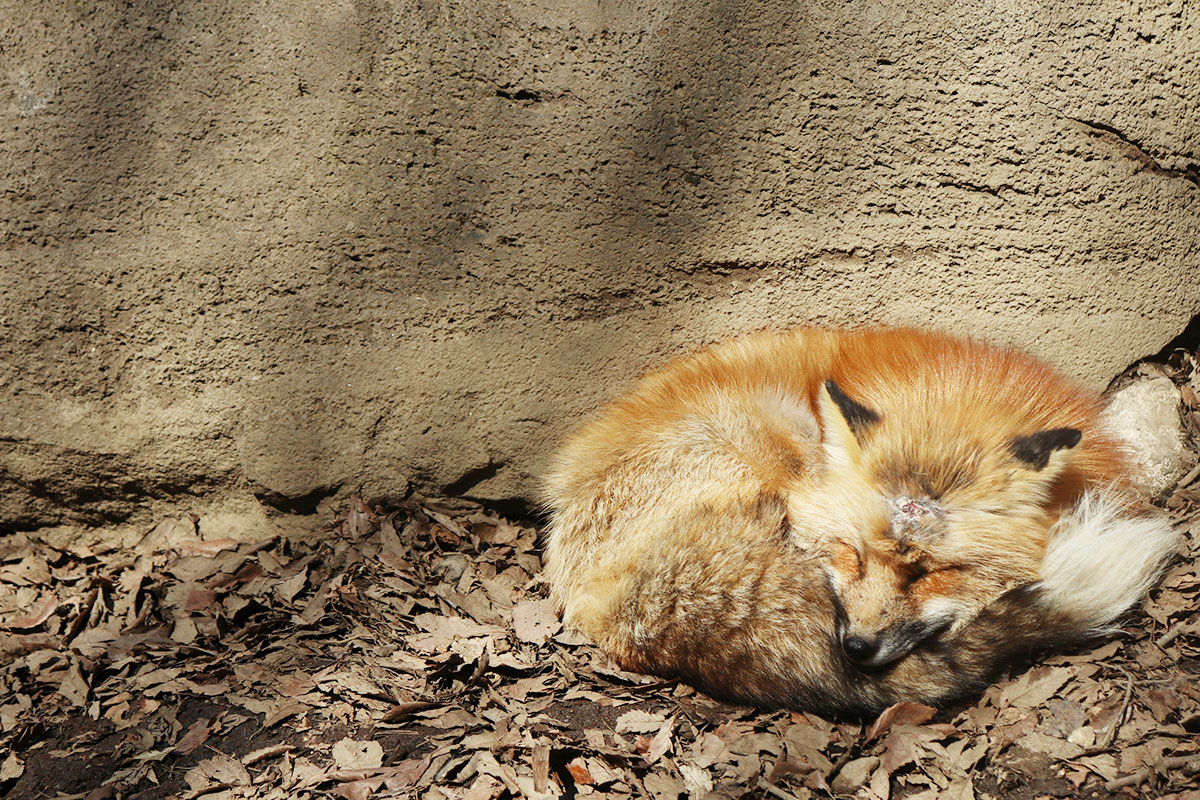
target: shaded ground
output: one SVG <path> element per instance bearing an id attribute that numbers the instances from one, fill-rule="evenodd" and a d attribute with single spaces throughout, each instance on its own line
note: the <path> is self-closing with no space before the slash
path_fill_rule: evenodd
<path id="1" fill-rule="evenodd" d="M 900 797 L 928 791 L 955 797 L 1103 796 L 1120 783 L 1134 796 L 1155 796 L 1195 784 L 1200 723 L 1200 577 L 1196 564 L 1200 518 L 1181 523 L 1190 558 L 1177 564 L 1126 632 L 1085 653 L 1054 657 L 988 690 L 975 704 L 938 714 L 916 705 L 897 708 L 891 721 L 831 723 L 808 714 L 756 711 L 717 703 L 685 686 L 614 671 L 593 647 L 560 630 L 539 578 L 535 531 L 477 511 L 463 514 L 416 503 L 399 509 L 353 509 L 318 543 L 201 541 L 188 521 L 167 520 L 133 550 L 57 549 L 22 536 L 5 539 L 1 575 L 6 605 L 28 610 L 6 616 L 0 714 L 3 787 L 7 797 L 367 797 L 638 796 L 803 797 L 828 792 Z"/>
<path id="2" fill-rule="evenodd" d="M 383 509 L 356 502 L 315 542 L 204 540 L 191 520 L 166 519 L 133 548 L 52 546 L 28 534 L 0 538 L 0 796 L 12 798 L 367 798 L 642 797 L 801 798 L 839 795 L 878 798 L 1200 797 L 1200 574 L 1200 486 L 1194 474 L 1165 504 L 1179 521 L 1182 557 L 1123 631 L 1087 651 L 1049 657 L 988 689 L 973 703 L 941 711 L 904 703 L 875 720 L 827 720 L 801 712 L 761 711 L 718 703 L 684 685 L 616 671 L 593 646 L 562 630 L 544 594 L 536 530 L 478 509 L 417 502 Z M 1196 395 L 1185 392 L 1196 434 Z"/>

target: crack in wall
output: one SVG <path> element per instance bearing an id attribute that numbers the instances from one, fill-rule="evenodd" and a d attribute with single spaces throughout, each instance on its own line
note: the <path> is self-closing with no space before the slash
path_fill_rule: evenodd
<path id="1" fill-rule="evenodd" d="M 1029 195 L 1029 192 L 1022 190 L 1011 184 L 1003 184 L 995 186 L 950 178 L 946 178 L 939 183 L 939 188 L 955 188 L 965 191 L 986 194 L 994 197 L 1004 203 L 1010 202 L 1000 192 L 1010 192 L 1017 195 Z"/>
<path id="2" fill-rule="evenodd" d="M 1102 136 L 1107 135 L 1116 139 L 1138 154 L 1133 158 L 1138 161 L 1157 174 L 1187 180 L 1200 188 L 1200 164 L 1194 163 L 1189 163 L 1183 169 L 1165 167 L 1143 146 L 1138 142 L 1132 139 L 1110 124 L 1063 115 L 1068 119 L 1086 127 L 1093 136 Z"/>

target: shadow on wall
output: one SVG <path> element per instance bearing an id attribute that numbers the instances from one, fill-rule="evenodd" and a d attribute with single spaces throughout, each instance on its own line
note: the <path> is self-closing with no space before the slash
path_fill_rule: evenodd
<path id="1" fill-rule="evenodd" d="M 131 266 L 106 253 L 127 248 L 143 217 L 157 215 L 165 202 L 162 167 L 168 160 L 154 147 L 164 139 L 156 108 L 169 99 L 176 54 L 153 8 L 128 6 L 110 15 L 78 5 L 47 7 L 32 8 L 22 35 L 6 45 L 7 74 L 16 83 L 8 107 L 2 154 L 12 221 L 4 233 L 5 250 L 18 264 L 23 280 L 5 286 L 6 317 L 18 321 L 5 332 L 4 361 L 19 363 L 29 385 L 69 392 L 74 397 L 99 398 L 118 390 L 117 352 L 131 333 L 120 317 L 124 309 L 113 293 L 130 280 Z"/>
<path id="2" fill-rule="evenodd" d="M 747 261 L 744 245 L 758 238 L 756 219 L 764 199 L 755 192 L 765 178 L 755 174 L 754 148 L 769 136 L 769 118 L 790 119 L 796 111 L 782 108 L 799 100 L 781 88 L 806 73 L 807 65 L 787 59 L 795 50 L 780 46 L 816 36 L 800 6 L 771 16 L 739 3 L 708 3 L 676 8 L 655 18 L 646 30 L 607 31 L 595 35 L 610 42 L 608 83 L 624 78 L 619 92 L 596 92 L 593 106 L 582 115 L 594 133 L 594 155 L 564 211 L 565 227 L 576 231 L 574 250 L 563 254 L 575 268 L 606 287 L 599 295 L 581 288 L 559 300 L 553 323 L 560 336 L 547 342 L 538 359 L 547 381 L 566 387 L 577 383 L 579 364 L 597 364 L 612 393 L 637 374 L 684 350 L 731 331 L 763 324 L 744 320 L 715 326 L 691 316 L 679 318 L 680 308 L 720 306 L 772 265 Z M 555 398 L 576 419 L 595 409 L 594 395 Z M 553 415 L 555 408 L 532 395 L 522 413 L 531 417 Z M 558 439 L 568 426 L 560 422 L 552 426 Z"/>
<path id="3" fill-rule="evenodd" d="M 9 88 L 2 105 L 7 134 L 0 143 L 0 165 L 5 177 L 4 276 L 0 288 L 0 381 L 13 388 L 0 400 L 1 438 L 9 440 L 0 469 L 6 489 L 0 517 L 21 528 L 79 519 L 92 524 L 123 520 L 142 500 L 210 488 L 220 482 L 220 466 L 183 458 L 170 465 L 135 457 L 142 440 L 156 433 L 129 424 L 130 413 L 140 402 L 130 394 L 155 395 L 161 382 L 139 383 L 129 368 L 134 351 L 163 353 L 166 339 L 185 328 L 193 310 L 177 301 L 194 277 L 179 267 L 180 259 L 145 249 L 143 233 L 149 229 L 174 230 L 169 218 L 178 215 L 178 112 L 188 100 L 176 90 L 182 55 L 176 30 L 191 11 L 187 3 L 132 4 L 116 8 L 36 2 L 23 7 L 18 33 L 6 39 L 1 57 Z M 111 408 L 115 396 L 126 400 L 121 409 Z"/>
<path id="4" fill-rule="evenodd" d="M 1166 361 L 1171 354 L 1180 349 L 1193 353 L 1200 353 L 1200 314 L 1193 316 L 1181 333 L 1168 342 L 1160 351 L 1152 356 L 1146 357 L 1149 361 L 1162 363 Z"/>
<path id="5" fill-rule="evenodd" d="M 385 30 L 358 84 L 332 151 L 339 168 L 320 193 L 329 228 L 320 257 L 330 271 L 324 293 L 352 299 L 336 309 L 341 328 L 326 333 L 346 357 L 370 365 L 345 383 L 351 406 L 366 405 L 378 412 L 357 424 L 354 407 L 337 416 L 370 435 L 364 459 L 395 474 L 413 473 L 441 492 L 467 494 L 512 472 L 506 454 L 548 450 L 561 432 L 561 407 L 575 402 L 558 394 L 583 363 L 598 362 L 616 380 L 695 336 L 670 308 L 693 291 L 677 265 L 688 260 L 687 249 L 718 242 L 730 232 L 710 223 L 727 200 L 710 177 L 729 142 L 747 135 L 723 130 L 754 70 L 766 77 L 774 67 L 766 51 L 776 30 L 758 36 L 762 52 L 729 53 L 704 44 L 710 9 L 587 19 L 584 10 L 547 22 L 537 9 L 449 4 L 362 22 Z M 369 492 L 396 491 L 373 475 L 360 475 Z M 735 10 L 726 10 L 723 37 L 742 21 Z M 295 381 L 300 395 L 312 393 L 311 378 Z M 599 319 L 610 335 L 599 337 L 587 326 Z M 447 470 L 448 451 L 460 468 Z"/>
<path id="6" fill-rule="evenodd" d="M 1055 215 L 1027 241 L 1010 234 L 1039 190 L 1021 184 L 1023 172 L 992 158 L 996 186 L 963 178 L 980 157 L 1024 147 L 1066 172 L 1043 119 L 1012 123 L 1009 87 L 941 78 L 947 48 L 1003 61 L 1009 43 L 924 41 L 912 21 L 880 17 L 877 5 L 838 7 L 720 2 L 681 6 L 447 0 L 409 6 L 367 2 L 143 4 L 113 9 L 34 5 L 28 31 L 1 55 L 18 81 L 10 103 L 14 135 L 0 145 L 15 192 L 5 252 L 25 280 L 0 287 L 10 337 L 0 337 L 1 364 L 26 394 L 0 401 L 0 418 L 12 439 L 113 456 L 143 494 L 197 493 L 235 482 L 282 511 L 307 512 L 332 494 L 403 495 L 410 486 L 495 500 L 528 496 L 534 475 L 565 430 L 638 372 L 685 348 L 749 328 L 812 322 L 922 321 L 956 296 L 954 282 L 968 257 L 990 293 L 950 322 L 1007 311 L 1018 328 L 1058 293 L 1059 234 L 1106 218 L 1106 205 Z M 980 230 L 1019 250 L 1035 238 L 1055 245 L 1019 251 L 1034 267 L 1012 279 L 1009 256 L 977 247 Z M 1092 192 L 1091 151 L 1081 151 L 1073 180 Z M 1087 274 L 1134 263 L 1101 255 Z M 952 96 L 959 105 L 935 126 L 924 124 Z M 927 291 L 913 291 L 891 271 L 917 274 Z M 80 457 L 71 481 L 87 485 L 90 459 Z"/>

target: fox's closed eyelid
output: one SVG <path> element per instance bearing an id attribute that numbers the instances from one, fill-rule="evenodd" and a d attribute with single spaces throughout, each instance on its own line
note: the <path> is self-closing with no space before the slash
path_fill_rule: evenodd
<path id="1" fill-rule="evenodd" d="M 932 573 L 925 567 L 918 564 L 912 564 L 909 568 L 903 579 L 902 588 L 906 591 Z"/>
<path id="2" fill-rule="evenodd" d="M 863 568 L 863 562 L 862 555 L 858 548 L 848 542 L 843 541 L 838 543 L 838 548 L 837 561 L 842 564 L 842 568 L 847 570 L 852 573 L 852 579 L 856 579 L 862 574 Z"/>
<path id="3" fill-rule="evenodd" d="M 964 565 L 952 564 L 930 568 L 923 566 L 916 566 L 913 571 L 909 574 L 909 585 L 914 584 L 924 579 L 934 576 L 945 576 L 965 571 L 969 568 Z"/>
<path id="4" fill-rule="evenodd" d="M 934 575 L 945 576 L 967 571 L 969 568 L 965 565 L 951 564 L 941 566 L 934 569 L 928 569 L 923 571 L 921 575 L 922 578 Z"/>

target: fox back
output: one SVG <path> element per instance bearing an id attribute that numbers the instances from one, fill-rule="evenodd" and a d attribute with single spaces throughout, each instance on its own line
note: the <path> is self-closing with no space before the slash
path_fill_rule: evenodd
<path id="1" fill-rule="evenodd" d="M 550 471 L 545 492 L 551 513 L 546 552 L 547 576 L 566 623 L 585 632 L 626 668 L 682 677 L 711 692 L 743 701 L 862 712 L 902 699 L 938 702 L 977 688 L 1006 660 L 1041 643 L 1105 629 L 1145 592 L 1176 543 L 1169 524 L 1134 501 L 1125 485 L 1122 447 L 1101 425 L 1101 403 L 1040 362 L 1011 350 L 916 330 L 839 331 L 802 329 L 746 336 L 686 357 L 648 375 L 565 442 Z"/>

